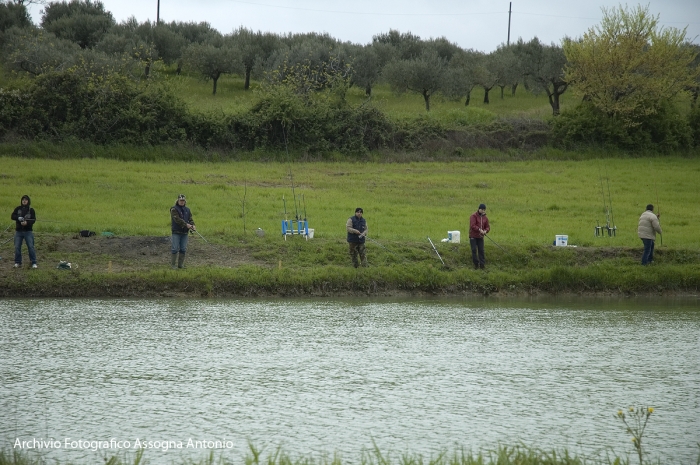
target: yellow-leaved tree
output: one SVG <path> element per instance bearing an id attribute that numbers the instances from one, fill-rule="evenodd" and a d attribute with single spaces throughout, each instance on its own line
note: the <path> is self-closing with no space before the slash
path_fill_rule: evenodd
<path id="1" fill-rule="evenodd" d="M 580 95 L 605 114 L 628 127 L 637 126 L 647 116 L 654 114 L 693 82 L 699 70 L 690 66 L 696 54 L 692 48 L 684 46 L 686 29 L 659 27 L 659 15 L 653 16 L 646 7 L 637 6 L 630 8 L 621 6 L 613 9 L 603 8 L 603 18 L 600 24 L 590 29 L 579 39 L 564 39 L 563 47 L 568 63 L 565 69 L 565 80 L 570 83 L 574 92 Z"/>

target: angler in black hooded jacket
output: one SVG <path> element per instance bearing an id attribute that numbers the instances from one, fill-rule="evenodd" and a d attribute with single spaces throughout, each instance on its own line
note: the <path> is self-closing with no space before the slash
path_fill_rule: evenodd
<path id="1" fill-rule="evenodd" d="M 11 217 L 16 223 L 16 229 L 14 241 L 15 251 L 15 268 L 21 267 L 22 261 L 21 249 L 22 241 L 26 242 L 29 256 L 32 268 L 37 268 L 37 262 L 34 244 L 33 226 L 36 220 L 36 215 L 34 210 L 31 206 L 31 199 L 27 194 L 21 197 L 21 204 L 13 210 Z"/>

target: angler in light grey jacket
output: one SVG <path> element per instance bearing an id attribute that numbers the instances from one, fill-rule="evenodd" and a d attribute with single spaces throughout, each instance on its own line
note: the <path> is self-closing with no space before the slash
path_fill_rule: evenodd
<path id="1" fill-rule="evenodd" d="M 638 225 L 638 235 L 644 245 L 644 250 L 642 258 L 642 265 L 647 265 L 653 261 L 653 255 L 656 233 L 662 234 L 662 232 L 659 221 L 659 216 L 653 213 L 654 206 L 650 203 L 640 217 Z"/>

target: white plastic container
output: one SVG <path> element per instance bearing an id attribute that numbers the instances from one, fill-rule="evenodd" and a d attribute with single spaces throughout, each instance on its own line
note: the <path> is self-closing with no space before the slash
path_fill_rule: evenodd
<path id="1" fill-rule="evenodd" d="M 460 231 L 448 231 L 448 242 L 453 243 L 460 243 Z"/>
<path id="2" fill-rule="evenodd" d="M 561 246 L 566 247 L 568 244 L 568 235 L 556 235 L 555 238 L 555 245 L 557 246 Z"/>
<path id="3" fill-rule="evenodd" d="M 308 230 L 308 239 L 313 239 L 314 235 L 314 229 L 310 228 Z"/>

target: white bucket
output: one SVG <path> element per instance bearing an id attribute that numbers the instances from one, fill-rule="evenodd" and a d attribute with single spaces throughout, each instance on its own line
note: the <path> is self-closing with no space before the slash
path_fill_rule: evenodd
<path id="1" fill-rule="evenodd" d="M 453 243 L 460 243 L 460 231 L 448 231 L 448 242 Z"/>
<path id="2" fill-rule="evenodd" d="M 561 246 L 566 247 L 568 244 L 568 235 L 556 235 L 555 238 L 555 245 L 557 246 Z"/>
<path id="3" fill-rule="evenodd" d="M 314 237 L 314 229 L 310 228 L 308 230 L 308 238 L 311 239 Z"/>

